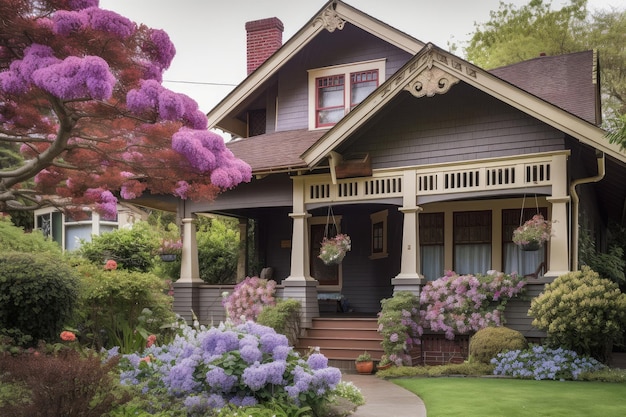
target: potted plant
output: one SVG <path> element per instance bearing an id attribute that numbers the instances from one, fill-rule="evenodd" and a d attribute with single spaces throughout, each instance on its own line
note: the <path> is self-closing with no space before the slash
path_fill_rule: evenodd
<path id="1" fill-rule="evenodd" d="M 393 364 L 393 363 L 386 354 L 381 355 L 381 359 L 376 367 L 378 371 L 379 370 L 384 370 L 390 368 Z"/>
<path id="2" fill-rule="evenodd" d="M 515 230 L 514 229 L 512 240 L 517 245 L 523 250 L 529 250 L 527 251 L 537 250 L 542 247 L 544 243 L 550 239 L 551 235 L 551 228 L 552 222 L 544 219 L 543 215 L 539 214 L 536 214 L 529 220 Z"/>
<path id="3" fill-rule="evenodd" d="M 181 240 L 174 240 L 164 239 L 161 243 L 159 250 L 159 254 L 162 260 L 166 262 L 171 262 L 176 260 L 176 257 L 182 253 L 182 244 Z"/>
<path id="4" fill-rule="evenodd" d="M 347 252 L 351 250 L 351 238 L 346 234 L 338 234 L 331 238 L 324 238 L 321 244 L 320 253 L 318 257 L 327 265 L 340 264 L 345 256 Z"/>
<path id="5" fill-rule="evenodd" d="M 366 351 L 359 355 L 355 361 L 356 370 L 360 374 L 372 374 L 374 367 L 374 363 L 372 358 L 370 354 Z"/>

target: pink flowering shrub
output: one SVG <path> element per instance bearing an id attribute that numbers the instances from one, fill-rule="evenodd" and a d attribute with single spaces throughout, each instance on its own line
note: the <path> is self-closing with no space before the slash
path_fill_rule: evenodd
<path id="1" fill-rule="evenodd" d="M 456 334 L 468 334 L 489 326 L 499 326 L 504 324 L 502 314 L 509 299 L 516 297 L 522 293 L 526 282 L 522 277 L 491 271 L 484 275 L 458 275 L 450 270 L 446 275 L 425 285 L 419 298 L 409 292 L 398 292 L 393 297 L 382 301 L 382 309 L 378 319 L 378 330 L 383 338 L 382 345 L 386 355 L 396 365 L 410 365 L 410 357 L 408 353 L 413 345 L 421 344 L 421 337 L 425 330 L 445 333 L 446 338 L 453 340 Z"/>
<path id="2" fill-rule="evenodd" d="M 247 321 L 256 321 L 256 319 L 265 306 L 273 306 L 276 304 L 274 296 L 276 281 L 263 279 L 256 277 L 248 277 L 234 287 L 233 293 L 225 297 L 223 302 L 228 318 L 235 324 L 245 323 Z"/>
<path id="3" fill-rule="evenodd" d="M 444 332 L 447 339 L 454 339 L 455 333 L 464 334 L 476 331 L 488 326 L 499 326 L 503 324 L 502 313 L 508 300 L 520 294 L 526 282 L 522 277 L 491 271 L 486 275 L 459 275 L 452 271 L 448 271 L 445 276 L 429 283 L 423 288 L 420 298 L 421 307 L 420 314 L 420 324 L 426 329 L 437 332 Z"/>

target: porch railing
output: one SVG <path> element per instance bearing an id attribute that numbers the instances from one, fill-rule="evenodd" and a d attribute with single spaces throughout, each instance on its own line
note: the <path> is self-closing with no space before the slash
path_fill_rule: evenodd
<path id="1" fill-rule="evenodd" d="M 402 197 L 405 174 L 416 175 L 416 184 L 415 195 L 431 195 L 483 191 L 495 191 L 504 189 L 525 188 L 531 186 L 543 186 L 552 185 L 553 181 L 551 169 L 556 154 L 509 158 L 499 158 L 469 163 L 460 162 L 389 170 L 385 169 L 377 170 L 369 177 L 342 179 L 333 184 L 329 175 L 312 175 L 306 179 L 307 193 L 305 197 L 305 203 L 340 201 L 370 200 L 385 198 Z"/>

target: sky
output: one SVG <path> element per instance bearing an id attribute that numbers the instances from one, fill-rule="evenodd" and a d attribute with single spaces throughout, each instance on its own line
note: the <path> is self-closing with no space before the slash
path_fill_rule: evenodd
<path id="1" fill-rule="evenodd" d="M 283 44 L 299 30 L 326 4 L 328 0 L 100 0 L 100 8 L 112 10 L 138 23 L 166 31 L 175 45 L 177 52 L 172 64 L 165 74 L 163 84 L 166 88 L 189 96 L 198 102 L 200 110 L 207 113 L 239 83 L 246 77 L 246 43 L 245 22 L 273 17 L 280 18 L 284 25 Z M 474 23 L 488 22 L 490 10 L 498 10 L 500 0 L 343 0 L 348 4 L 424 42 L 431 42 L 446 50 L 450 41 L 462 48 L 474 30 Z M 588 0 L 588 9 L 608 9 L 621 6 L 624 0 Z M 504 0 L 519 7 L 526 4 L 531 0 Z M 552 0 L 553 7 L 561 7 L 566 0 Z"/>

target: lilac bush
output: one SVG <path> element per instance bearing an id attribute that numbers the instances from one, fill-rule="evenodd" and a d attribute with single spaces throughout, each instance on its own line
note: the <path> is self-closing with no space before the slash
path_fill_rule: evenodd
<path id="1" fill-rule="evenodd" d="M 262 278 L 256 277 L 248 277 L 236 285 L 232 293 L 224 298 L 223 303 L 229 320 L 235 324 L 239 324 L 249 320 L 255 321 L 264 306 L 274 306 L 276 302 L 274 297 L 276 282 L 272 280 L 260 279 Z"/>
<path id="2" fill-rule="evenodd" d="M 554 380 L 577 380 L 580 373 L 600 370 L 606 366 L 593 358 L 585 356 L 579 356 L 576 352 L 560 348 L 552 349 L 537 345 L 525 350 L 515 350 L 501 353 L 490 361 L 495 365 L 494 374 L 528 379 L 543 380 L 547 379 Z"/>
<path id="3" fill-rule="evenodd" d="M 238 325 L 222 325 L 211 328 L 182 326 L 182 332 L 171 343 L 161 346 L 154 345 L 144 350 L 142 354 L 125 355 L 120 362 L 122 384 L 140 386 L 144 392 L 158 393 L 177 402 L 191 415 L 200 415 L 210 409 L 220 409 L 229 404 L 237 406 L 247 406 L 266 403 L 275 400 L 297 406 L 315 406 L 327 401 L 341 379 L 341 373 L 338 368 L 328 367 L 328 360 L 322 354 L 313 354 L 306 360 L 290 347 L 285 336 L 276 333 L 273 329 L 249 321 Z"/>
<path id="4" fill-rule="evenodd" d="M 429 282 L 423 289 L 420 296 L 420 324 L 423 328 L 445 333 L 446 338 L 453 340 L 455 334 L 465 334 L 476 331 L 488 326 L 498 326 L 503 324 L 502 314 L 508 300 L 521 294 L 526 283 L 522 276 L 505 274 L 501 272 L 490 271 L 485 275 L 459 275 L 452 271 L 448 271 L 445 276 L 434 281 Z"/>

